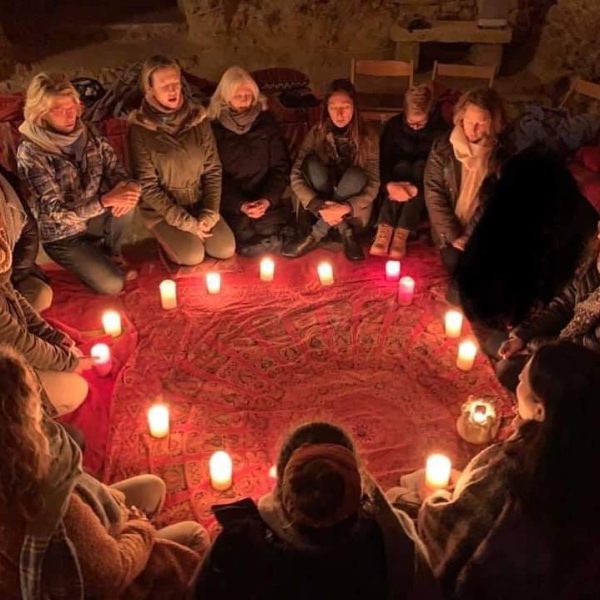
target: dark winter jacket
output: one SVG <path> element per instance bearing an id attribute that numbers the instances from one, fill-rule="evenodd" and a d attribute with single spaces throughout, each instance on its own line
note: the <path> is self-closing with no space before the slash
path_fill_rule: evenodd
<path id="1" fill-rule="evenodd" d="M 463 235 L 470 232 L 479 218 L 486 201 L 485 196 L 486 191 L 489 187 L 489 179 L 495 179 L 500 165 L 505 156 L 502 144 L 498 144 L 490 158 L 488 180 L 484 181 L 480 193 L 479 206 L 465 232 L 455 213 L 455 207 L 460 193 L 462 165 L 456 157 L 450 139 L 450 133 L 435 140 L 430 153 L 425 170 L 424 183 L 425 199 L 435 242 L 441 245 L 452 242 Z"/>
<path id="2" fill-rule="evenodd" d="M 545 309 L 538 313 L 531 319 L 520 324 L 512 333 L 530 345 L 533 351 L 544 340 L 558 337 L 562 330 L 570 324 L 574 318 L 587 320 L 580 327 L 581 332 L 570 340 L 600 353 L 600 302 L 596 302 L 598 306 L 596 311 L 592 310 L 590 316 L 577 315 L 577 307 L 598 289 L 600 285 L 600 274 L 596 261 L 593 261 L 589 268 L 581 275 L 576 276 L 566 288 L 547 305 Z"/>
<path id="3" fill-rule="evenodd" d="M 435 109 L 431 115 L 427 124 L 423 129 L 417 130 L 413 129 L 407 125 L 404 114 L 397 115 L 389 120 L 384 127 L 380 142 L 380 170 L 382 187 L 394 180 L 393 171 L 398 162 L 405 161 L 412 163 L 427 159 L 431 150 L 434 141 L 449 130 L 449 126 L 443 118 L 439 109 Z M 417 184 L 422 182 L 411 182 Z"/>
<path id="4" fill-rule="evenodd" d="M 212 125 L 222 166 L 222 184 L 221 211 L 226 214 L 240 214 L 240 207 L 245 202 L 264 198 L 269 200 L 271 207 L 277 207 L 289 182 L 289 175 L 291 166 L 287 147 L 277 123 L 269 111 L 263 111 L 258 116 L 248 133 L 238 134 L 226 128 L 217 120 L 213 121 Z"/>

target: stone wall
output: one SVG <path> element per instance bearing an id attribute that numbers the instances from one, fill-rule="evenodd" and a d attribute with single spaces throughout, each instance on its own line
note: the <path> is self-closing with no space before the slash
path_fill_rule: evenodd
<path id="1" fill-rule="evenodd" d="M 529 69 L 544 82 L 551 82 L 562 77 L 577 74 L 586 79 L 600 80 L 600 44 L 598 38 L 600 27 L 600 0 L 559 0 L 549 10 L 541 32 L 540 42 Z"/>

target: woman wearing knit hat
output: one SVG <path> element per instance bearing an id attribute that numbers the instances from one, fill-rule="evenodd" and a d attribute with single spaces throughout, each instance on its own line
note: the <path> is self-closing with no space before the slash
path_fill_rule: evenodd
<path id="1" fill-rule="evenodd" d="M 243 598 L 300 600 L 367 599 L 439 598 L 428 564 L 424 548 L 417 537 L 411 520 L 406 514 L 392 508 L 374 481 L 361 465 L 354 445 L 347 433 L 332 424 L 315 422 L 304 425 L 292 432 L 283 445 L 277 463 L 278 480 L 275 489 L 256 504 L 249 499 L 212 508 L 223 528 L 200 566 L 192 585 L 192 598 Z"/>

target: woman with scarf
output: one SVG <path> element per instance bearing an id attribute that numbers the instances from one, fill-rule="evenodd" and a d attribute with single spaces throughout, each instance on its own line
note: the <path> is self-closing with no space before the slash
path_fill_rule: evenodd
<path id="1" fill-rule="evenodd" d="M 446 596 L 460 600 L 504 600 L 508 598 L 526 598 L 530 600 L 588 600 L 600 598 L 600 497 L 594 490 L 593 478 L 600 470 L 600 403 L 597 398 L 600 387 L 600 355 L 566 340 L 542 346 L 530 360 L 522 373 L 517 391 L 519 422 L 517 432 L 508 440 L 485 449 L 471 460 L 450 491 L 440 490 L 426 497 L 418 516 L 418 530 L 428 549 L 432 566 Z"/>
<path id="2" fill-rule="evenodd" d="M 193 583 L 191 596 L 198 599 L 217 598 L 224 600 L 243 598 L 259 598 L 263 600 L 330 600 L 334 598 L 357 600 L 438 598 L 437 588 L 431 576 L 424 550 L 414 531 L 414 525 L 407 515 L 392 508 L 370 476 L 361 465 L 353 442 L 343 430 L 331 424 L 314 422 L 297 428 L 284 443 L 277 462 L 278 480 L 274 491 L 261 499 L 257 505 L 250 499 L 214 507 L 215 516 L 223 528 L 203 560 Z"/>
<path id="3" fill-rule="evenodd" d="M 220 214 L 222 171 L 214 136 L 204 108 L 191 103 L 184 93 L 180 67 L 174 60 L 164 56 L 153 56 L 144 63 L 141 75 L 144 97 L 141 108 L 130 115 L 129 142 L 132 168 L 142 187 L 141 215 L 146 225 L 158 240 L 168 264 L 176 270 L 180 266 L 195 266 L 203 261 L 206 254 L 217 259 L 228 259 L 235 253 L 235 240 L 231 230 Z"/>
<path id="4" fill-rule="evenodd" d="M 36 378 L 23 357 L 7 346 L 0 346 L 0 444 L 3 450 L 0 460 L 0 597 L 6 600 L 40 600 L 44 598 L 66 598 L 74 600 L 128 597 L 135 598 L 178 599 L 182 597 L 206 544 L 206 531 L 195 522 L 183 522 L 157 531 L 150 521 L 160 511 L 165 495 L 165 485 L 159 478 L 147 475 L 135 477 L 107 487 L 81 469 L 81 451 L 61 425 L 44 418 Z"/>
<path id="5" fill-rule="evenodd" d="M 363 250 L 355 238 L 355 233 L 366 228 L 371 214 L 373 202 L 379 191 L 379 148 L 376 136 L 367 131 L 361 121 L 356 100 L 356 91 L 350 80 L 338 79 L 330 84 L 324 99 L 321 122 L 313 127 L 306 136 L 291 172 L 291 185 L 293 193 L 304 208 L 314 215 L 316 222 L 308 235 L 284 247 L 282 254 L 289 257 L 301 256 L 315 249 L 332 228 L 337 230 L 341 236 L 346 257 L 350 260 L 364 260 Z"/>
<path id="6" fill-rule="evenodd" d="M 50 258 L 72 273 L 93 290 L 99 293 L 113 295 L 120 293 L 126 279 L 135 277 L 135 271 L 124 272 L 121 254 L 124 234 L 131 221 L 133 210 L 140 196 L 139 185 L 129 179 L 110 144 L 81 121 L 81 106 L 78 93 L 65 75 L 41 73 L 34 77 L 27 91 L 24 112 L 25 120 L 19 129 L 23 137 L 17 152 L 18 170 L 34 215 L 38 220 L 43 247 Z"/>
<path id="7" fill-rule="evenodd" d="M 431 86 L 423 84 L 411 88 L 405 92 L 403 114 L 397 115 L 386 122 L 381 138 L 380 147 L 381 194 L 382 200 L 378 218 L 376 237 L 370 249 L 370 255 L 383 256 L 399 259 L 404 257 L 409 234 L 416 230 L 425 212 L 423 181 L 425 165 L 434 140 L 448 130 L 448 126 L 435 102 Z"/>
<path id="8" fill-rule="evenodd" d="M 223 169 L 221 212 L 234 231 L 238 253 L 245 255 L 256 255 L 266 252 L 279 251 L 281 246 L 280 229 L 290 220 L 291 210 L 282 198 L 289 181 L 290 163 L 286 143 L 272 114 L 268 111 L 266 98 L 261 95 L 254 79 L 242 68 L 235 66 L 225 71 L 210 102 L 209 113 Z"/>

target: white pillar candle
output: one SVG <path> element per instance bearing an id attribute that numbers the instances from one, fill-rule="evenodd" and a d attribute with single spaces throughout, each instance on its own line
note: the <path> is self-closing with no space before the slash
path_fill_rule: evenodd
<path id="1" fill-rule="evenodd" d="M 415 287 L 415 281 L 410 277 L 406 276 L 401 278 L 399 282 L 398 295 L 398 300 L 399 304 L 403 306 L 410 305 L 413 300 L 414 291 Z"/>
<path id="2" fill-rule="evenodd" d="M 450 310 L 445 313 L 444 321 L 445 325 L 445 335 L 450 338 L 456 338 L 460 337 L 462 329 L 463 319 L 463 315 L 460 311 L 454 310 Z"/>
<path id="3" fill-rule="evenodd" d="M 463 371 L 469 371 L 473 366 L 477 351 L 477 346 L 473 341 L 465 340 L 460 343 L 458 347 L 458 352 L 456 366 Z"/>
<path id="4" fill-rule="evenodd" d="M 263 258 L 260 263 L 260 280 L 267 282 L 273 281 L 274 277 L 275 265 L 274 261 L 270 258 Z"/>
<path id="5" fill-rule="evenodd" d="M 108 311 L 103 314 L 102 319 L 103 326 L 106 334 L 114 337 L 118 337 L 122 332 L 121 322 L 121 318 L 119 313 L 115 311 Z"/>
<path id="6" fill-rule="evenodd" d="M 427 485 L 432 488 L 443 488 L 447 486 L 450 480 L 451 472 L 451 462 L 449 458 L 441 454 L 433 454 L 428 457 L 426 463 L 426 471 L 425 473 Z"/>
<path id="7" fill-rule="evenodd" d="M 207 290 L 209 294 L 219 294 L 221 287 L 221 277 L 220 273 L 207 273 L 206 278 L 206 282 Z"/>
<path id="8" fill-rule="evenodd" d="M 94 345 L 91 349 L 90 354 L 93 359 L 94 369 L 100 377 L 104 377 L 109 375 L 112 369 L 112 363 L 110 349 L 106 344 L 101 343 Z"/>
<path id="9" fill-rule="evenodd" d="M 163 404 L 155 404 L 148 410 L 148 421 L 150 433 L 153 437 L 160 438 L 167 436 L 169 433 L 169 410 L 167 406 Z"/>
<path id="10" fill-rule="evenodd" d="M 334 283 L 333 272 L 331 264 L 326 262 L 324 262 L 319 264 L 317 269 L 319 278 L 322 285 L 326 286 L 327 285 L 331 285 Z"/>
<path id="11" fill-rule="evenodd" d="M 233 467 L 231 457 L 224 451 L 216 451 L 211 457 L 209 463 L 209 467 L 211 482 L 212 485 L 215 490 L 222 491 L 229 489 L 232 484 L 232 471 Z"/>
<path id="12" fill-rule="evenodd" d="M 273 479 L 277 479 L 277 469 L 276 465 L 272 465 L 269 470 L 269 477 Z"/>
<path id="13" fill-rule="evenodd" d="M 399 279 L 401 270 L 401 265 L 400 261 L 392 260 L 388 260 L 385 267 L 386 273 L 386 279 L 389 281 L 396 281 Z"/>
<path id="14" fill-rule="evenodd" d="M 160 283 L 159 288 L 160 291 L 161 305 L 164 310 L 170 310 L 177 307 L 176 283 L 172 280 L 165 280 Z"/>

